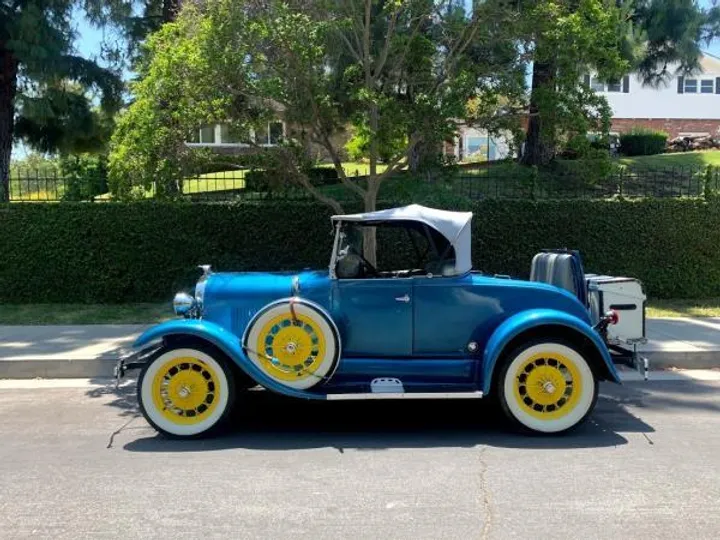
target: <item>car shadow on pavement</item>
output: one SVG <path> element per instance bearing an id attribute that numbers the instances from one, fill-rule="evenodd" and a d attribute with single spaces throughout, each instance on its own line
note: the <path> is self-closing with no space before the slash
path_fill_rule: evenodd
<path id="1" fill-rule="evenodd" d="M 619 401 L 601 397 L 595 412 L 586 423 L 568 434 L 557 436 L 532 436 L 511 432 L 502 415 L 490 402 L 473 400 L 308 402 L 284 398 L 265 392 L 251 392 L 241 398 L 234 414 L 223 433 L 213 438 L 194 440 L 172 440 L 159 435 L 132 440 L 124 445 L 125 450 L 136 452 L 190 452 L 224 450 L 236 448 L 275 451 L 327 448 L 334 448 L 341 452 L 347 449 L 374 451 L 394 448 L 471 447 L 482 445 L 505 448 L 569 449 L 606 447 L 624 445 L 628 441 L 617 432 L 654 432 L 653 428 L 628 412 Z"/>

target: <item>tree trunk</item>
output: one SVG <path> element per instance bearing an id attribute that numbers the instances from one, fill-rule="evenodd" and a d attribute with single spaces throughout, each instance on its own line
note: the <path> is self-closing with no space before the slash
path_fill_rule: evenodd
<path id="1" fill-rule="evenodd" d="M 377 167 L 379 152 L 377 136 L 379 123 L 378 105 L 374 102 L 370 108 L 370 122 L 371 138 L 370 145 L 368 186 L 364 201 L 364 212 L 371 212 L 376 210 L 377 195 L 379 190 Z M 376 250 L 376 229 L 373 227 L 365 227 L 363 232 L 364 236 L 364 256 L 367 261 L 376 266 L 377 257 Z"/>
<path id="2" fill-rule="evenodd" d="M 363 227 L 363 256 L 372 266 L 377 266 L 377 240 L 375 227 Z M 372 212 L 376 210 L 376 205 L 378 188 L 375 184 L 376 180 L 372 176 L 369 180 L 368 190 L 365 196 L 364 207 L 364 212 Z"/>
<path id="3" fill-rule="evenodd" d="M 164 23 L 169 22 L 175 21 L 180 10 L 182 5 L 182 0 L 163 0 L 162 5 L 162 19 Z"/>
<path id="4" fill-rule="evenodd" d="M 554 92 L 555 78 L 555 65 L 547 62 L 535 62 L 533 66 L 532 87 L 529 111 L 530 113 L 524 147 L 520 162 L 525 165 L 546 165 L 555 157 L 554 129 L 552 125 L 551 111 L 541 105 L 544 98 Z"/>
<path id="5" fill-rule="evenodd" d="M 14 102 L 17 86 L 17 75 L 18 63 L 16 59 L 6 47 L 4 42 L 0 42 L 0 202 L 8 202 L 10 197 L 9 174 L 12 147 L 14 123 Z"/>
<path id="6" fill-rule="evenodd" d="M 415 175 L 423 171 L 426 171 L 431 168 L 438 153 L 437 141 L 424 139 L 424 140 L 414 145 L 409 156 L 409 170 Z"/>

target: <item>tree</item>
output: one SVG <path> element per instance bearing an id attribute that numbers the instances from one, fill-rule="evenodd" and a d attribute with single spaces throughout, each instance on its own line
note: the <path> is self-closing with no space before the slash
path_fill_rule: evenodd
<path id="1" fill-rule="evenodd" d="M 61 0 L 28 0 L 23 2 L 2 0 L 0 4 L 0 202 L 9 201 L 9 167 L 13 138 L 21 138 L 31 145 L 44 151 L 59 149 L 87 149 L 98 142 L 105 121 L 119 105 L 122 86 L 119 76 L 111 70 L 100 66 L 96 61 L 86 59 L 74 54 L 71 15 L 75 7 L 83 7 L 92 23 L 102 25 L 128 17 L 131 9 L 131 1 L 114 0 L 110 2 Z M 96 98 L 100 108 L 95 111 L 93 105 Z"/>
<path id="2" fill-rule="evenodd" d="M 554 158 L 559 136 L 570 129 L 591 127 L 607 133 L 610 112 L 582 81 L 583 75 L 592 71 L 605 80 L 619 80 L 632 69 L 641 74 L 645 85 L 662 85 L 673 75 L 690 73 L 699 69 L 700 44 L 717 34 L 718 9 L 703 10 L 692 0 L 532 0 L 519 5 L 533 23 L 527 34 L 534 53 L 528 127 L 521 162 L 530 165 L 545 165 Z"/>
<path id="3" fill-rule="evenodd" d="M 456 119 L 465 117 L 467 103 L 473 96 L 496 94 L 497 75 L 482 78 L 480 67 L 467 53 L 488 27 L 500 32 L 490 19 L 499 6 L 491 1 L 467 12 L 462 1 L 411 0 L 406 2 L 369 0 L 313 1 L 244 1 L 218 0 L 201 4 L 185 4 L 176 24 L 166 25 L 148 41 L 146 61 L 141 68 L 142 79 L 132 86 L 135 102 L 122 117 L 114 137 L 110 166 L 111 189 L 119 196 L 130 196 L 134 186 L 156 178 L 164 187 L 157 189 L 162 194 L 174 194 L 184 166 L 194 157 L 184 144 L 190 132 L 205 123 L 224 122 L 245 142 L 253 146 L 252 128 L 275 116 L 279 108 L 294 133 L 281 148 L 263 152 L 290 181 L 300 185 L 338 212 L 344 211 L 341 204 L 315 187 L 304 172 L 295 140 L 310 141 L 324 148 L 332 161 L 342 184 L 362 201 L 365 211 L 374 211 L 381 184 L 407 164 L 420 144 L 445 140 L 456 131 Z M 360 184 L 347 177 L 341 162 L 342 151 L 332 136 L 346 128 L 352 122 L 367 140 L 363 150 L 370 164 L 366 183 Z M 375 261 L 375 238 L 371 231 L 365 238 L 366 258 Z M 383 173 L 378 166 L 382 155 L 385 160 Z"/>
<path id="4" fill-rule="evenodd" d="M 527 132 L 521 162 L 530 165 L 545 165 L 554 158 L 559 135 L 566 133 L 584 133 L 590 129 L 607 133 L 609 126 L 610 112 L 606 102 L 582 82 L 584 74 L 592 70 L 605 80 L 618 80 L 628 69 L 630 64 L 624 53 L 623 44 L 628 31 L 625 10 L 614 0 L 531 0 L 522 4 L 521 9 L 529 26 L 527 34 L 528 45 L 532 50 L 532 79 Z"/>

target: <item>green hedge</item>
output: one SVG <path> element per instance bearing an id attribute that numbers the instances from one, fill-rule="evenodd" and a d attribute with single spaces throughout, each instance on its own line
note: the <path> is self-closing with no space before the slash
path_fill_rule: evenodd
<path id="1" fill-rule="evenodd" d="M 0 302 L 132 302 L 169 300 L 175 291 L 193 284 L 198 275 L 195 265 L 209 263 L 220 270 L 289 270 L 327 267 L 331 245 L 330 210 L 312 203 L 266 202 L 236 204 L 205 204 L 109 203 L 16 204 L 0 207 Z M 669 199 L 636 201 L 559 201 L 555 202 L 483 201 L 469 206 L 475 213 L 473 236 L 473 257 L 476 268 L 488 272 L 527 276 L 532 256 L 541 248 L 568 247 L 582 250 L 587 271 L 642 278 L 650 295 L 667 298 L 720 296 L 720 203 Z"/>
<path id="2" fill-rule="evenodd" d="M 620 153 L 627 156 L 654 155 L 664 153 L 666 149 L 668 136 L 665 132 L 641 128 L 636 128 L 628 132 L 620 135 Z"/>
<path id="3" fill-rule="evenodd" d="M 246 190 L 250 191 L 263 192 L 279 189 L 286 187 L 282 175 L 275 171 L 255 170 L 250 170 L 245 175 L 245 182 Z M 312 167 L 307 172 L 308 178 L 313 185 L 318 186 L 332 185 L 340 182 L 337 172 L 334 168 L 326 167 Z"/>

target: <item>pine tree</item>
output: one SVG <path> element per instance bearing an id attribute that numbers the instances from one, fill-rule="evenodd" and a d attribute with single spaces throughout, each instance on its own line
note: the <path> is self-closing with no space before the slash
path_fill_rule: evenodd
<path id="1" fill-rule="evenodd" d="M 72 18 L 74 10 L 83 9 L 90 22 L 98 26 L 128 21 L 132 12 L 132 2 L 123 0 L 93 0 L 81 2 L 77 0 L 0 0 L 0 202 L 9 201 L 9 169 L 13 140 L 21 139 L 40 151 L 89 151 L 108 138 L 107 120 L 121 103 L 122 84 L 118 71 L 103 67 L 97 61 L 84 58 L 76 54 L 73 44 L 75 36 Z"/>

